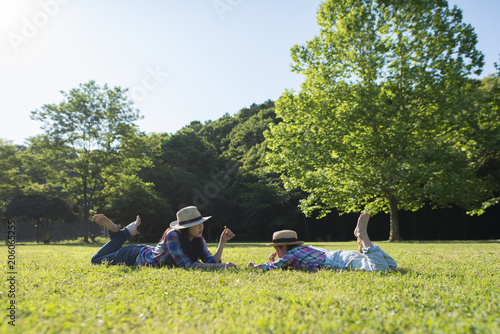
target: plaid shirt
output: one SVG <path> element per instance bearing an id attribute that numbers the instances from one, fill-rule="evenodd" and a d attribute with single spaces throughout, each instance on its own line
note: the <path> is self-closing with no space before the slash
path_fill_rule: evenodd
<path id="1" fill-rule="evenodd" d="M 171 265 L 178 267 L 192 267 L 201 262 L 190 260 L 184 253 L 181 247 L 180 239 L 180 232 L 176 230 L 172 230 L 167 233 L 166 237 L 161 240 L 156 247 L 146 245 L 141 249 L 136 261 L 136 265 L 162 266 Z M 203 237 L 201 237 L 203 253 L 201 260 L 205 263 L 216 263 L 216 262 L 213 256 L 207 248 L 206 242 Z M 164 252 L 162 255 L 158 256 L 163 250 Z"/>
<path id="2" fill-rule="evenodd" d="M 297 246 L 291 250 L 286 252 L 284 256 L 276 261 L 256 266 L 255 268 L 266 270 L 277 269 L 289 267 L 298 268 L 303 268 L 311 270 L 317 270 L 324 265 L 326 254 L 322 251 L 313 247 L 305 246 Z"/>

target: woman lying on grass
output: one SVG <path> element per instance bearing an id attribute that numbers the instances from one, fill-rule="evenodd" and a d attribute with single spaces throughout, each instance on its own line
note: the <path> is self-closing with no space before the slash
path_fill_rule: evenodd
<path id="1" fill-rule="evenodd" d="M 100 264 L 104 261 L 113 265 L 119 264 L 145 266 L 162 266 L 169 265 L 179 267 L 218 268 L 236 267 L 232 262 L 221 263 L 221 256 L 226 242 L 235 236 L 231 230 L 226 228 L 222 233 L 216 253 L 212 255 L 207 248 L 206 243 L 202 235 L 205 221 L 212 217 L 202 217 L 195 205 L 181 209 L 177 213 L 177 218 L 164 233 L 156 247 L 145 245 L 131 245 L 122 247 L 125 241 L 132 236 L 137 234 L 137 229 L 141 222 L 140 217 L 124 228 L 120 230 L 118 226 L 102 214 L 96 214 L 92 218 L 96 223 L 107 228 L 110 232 L 110 240 L 98 252 L 94 254 L 91 260 L 92 264 Z"/>
<path id="2" fill-rule="evenodd" d="M 335 270 L 351 270 L 384 271 L 396 268 L 396 262 L 378 246 L 373 244 L 368 237 L 367 228 L 370 216 L 367 212 L 360 214 L 354 234 L 357 238 L 359 246 L 359 252 L 339 250 L 337 251 L 331 251 L 310 246 L 301 246 L 304 242 L 298 240 L 296 232 L 289 230 L 278 231 L 273 234 L 273 242 L 267 246 L 274 246 L 276 251 L 269 256 L 269 262 L 261 265 L 256 265 L 252 260 L 247 266 L 264 270 L 284 268 L 302 268 L 312 270 L 317 270 L 321 268 Z M 277 255 L 279 259 L 275 261 Z"/>

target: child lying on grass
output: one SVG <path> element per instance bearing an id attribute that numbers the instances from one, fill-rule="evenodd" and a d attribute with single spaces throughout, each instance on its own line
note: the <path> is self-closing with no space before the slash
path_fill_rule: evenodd
<path id="1" fill-rule="evenodd" d="M 357 238 L 359 246 L 359 252 L 339 250 L 335 251 L 330 251 L 325 249 L 308 246 L 302 246 L 303 241 L 298 241 L 297 232 L 290 230 L 285 230 L 274 232 L 272 243 L 266 246 L 274 246 L 276 251 L 269 256 L 269 262 L 261 265 L 255 265 L 254 261 L 249 262 L 248 266 L 254 268 L 266 270 L 285 268 L 302 268 L 312 270 L 317 270 L 321 268 L 335 270 L 355 270 L 378 271 L 386 271 L 397 267 L 395 260 L 382 250 L 379 246 L 372 244 L 367 233 L 367 228 L 370 215 L 366 212 L 360 214 L 354 234 Z M 277 255 L 279 259 L 275 261 Z"/>

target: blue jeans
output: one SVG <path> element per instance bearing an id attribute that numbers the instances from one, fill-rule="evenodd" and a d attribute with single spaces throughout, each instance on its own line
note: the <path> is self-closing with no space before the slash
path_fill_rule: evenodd
<path id="1" fill-rule="evenodd" d="M 131 236 L 129 231 L 125 228 L 124 228 L 117 232 L 109 232 L 110 236 L 110 240 L 97 252 L 92 256 L 91 261 L 92 264 L 100 264 L 105 260 L 112 265 L 124 264 L 129 266 L 133 266 L 140 251 L 145 245 L 130 245 L 125 247 L 121 247 L 127 239 Z"/>
<path id="2" fill-rule="evenodd" d="M 372 247 L 363 249 L 363 254 L 355 251 L 326 251 L 325 268 L 336 270 L 355 270 L 378 271 L 386 271 L 390 269 L 396 269 L 397 265 L 394 259 L 385 252 L 377 245 L 373 245 Z"/>

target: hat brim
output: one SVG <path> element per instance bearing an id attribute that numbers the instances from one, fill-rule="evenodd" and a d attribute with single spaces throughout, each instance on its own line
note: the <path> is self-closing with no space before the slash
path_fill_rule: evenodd
<path id="1" fill-rule="evenodd" d="M 206 221 L 212 217 L 213 216 L 208 216 L 206 217 L 200 217 L 200 219 L 193 222 L 191 222 L 184 224 L 179 224 L 181 223 L 177 220 L 170 223 L 170 227 L 173 229 L 178 229 L 176 230 L 183 229 L 198 225 Z"/>
<path id="2" fill-rule="evenodd" d="M 267 246 L 276 246 L 293 245 L 300 245 L 304 243 L 304 241 L 297 241 L 295 242 L 291 242 L 279 243 L 275 243 L 267 244 Z"/>

